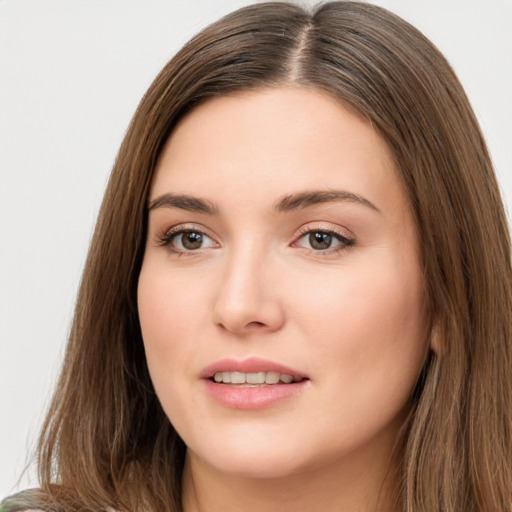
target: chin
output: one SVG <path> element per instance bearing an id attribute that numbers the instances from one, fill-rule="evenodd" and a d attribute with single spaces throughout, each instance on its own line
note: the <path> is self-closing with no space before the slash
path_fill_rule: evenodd
<path id="1" fill-rule="evenodd" d="M 290 438 L 289 432 L 285 437 L 270 439 L 264 437 L 260 431 L 260 435 L 242 436 L 224 436 L 219 440 L 209 439 L 207 443 L 203 443 L 199 446 L 189 448 L 188 455 L 201 464 L 205 463 L 215 471 L 243 478 L 276 479 L 306 472 L 323 465 L 322 457 L 311 457 L 304 448 L 306 445 L 298 439 Z"/>
<path id="2" fill-rule="evenodd" d="M 255 456 L 250 458 L 246 457 L 242 458 L 235 455 L 232 457 L 225 457 L 220 460 L 216 459 L 213 461 L 207 461 L 216 471 L 241 478 L 268 479 L 277 479 L 286 477 L 303 472 L 305 469 L 301 464 L 297 464 L 293 461 L 285 459 L 283 456 L 273 457 Z"/>

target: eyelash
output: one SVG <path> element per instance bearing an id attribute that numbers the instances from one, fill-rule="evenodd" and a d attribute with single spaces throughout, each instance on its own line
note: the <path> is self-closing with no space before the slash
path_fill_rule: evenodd
<path id="1" fill-rule="evenodd" d="M 355 240 L 333 229 L 304 227 L 299 230 L 299 234 L 290 245 L 293 246 L 304 237 L 313 233 L 321 233 L 335 238 L 339 243 L 339 245 L 322 250 L 316 250 L 312 248 L 301 247 L 311 254 L 318 255 L 336 254 L 349 249 L 355 245 Z M 188 233 L 196 233 L 205 236 L 216 244 L 215 240 L 202 230 L 192 226 L 187 226 L 179 225 L 157 235 L 156 240 L 158 246 L 165 247 L 171 252 L 180 256 L 185 255 L 191 256 L 198 253 L 201 248 L 197 250 L 181 250 L 172 246 L 171 242 L 179 236 Z"/>

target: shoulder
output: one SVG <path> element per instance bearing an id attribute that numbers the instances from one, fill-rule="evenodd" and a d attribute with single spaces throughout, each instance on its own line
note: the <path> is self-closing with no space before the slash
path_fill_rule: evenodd
<path id="1" fill-rule="evenodd" d="M 29 489 L 5 498 L 0 504 L 0 512 L 46 512 L 36 506 L 38 492 L 37 489 Z"/>
<path id="2" fill-rule="evenodd" d="M 44 496 L 40 489 L 34 488 L 36 489 L 28 489 L 8 497 L 0 502 L 0 512 L 51 512 L 55 509 L 48 509 L 41 506 Z M 117 512 L 113 508 L 107 507 L 104 512 Z"/>

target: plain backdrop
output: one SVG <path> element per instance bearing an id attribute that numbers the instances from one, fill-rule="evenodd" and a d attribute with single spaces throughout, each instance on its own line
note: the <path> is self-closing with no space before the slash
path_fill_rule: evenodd
<path id="1" fill-rule="evenodd" d="M 140 99 L 158 71 L 191 36 L 218 17 L 250 2 L 235 0 L 0 0 L 0 497 L 37 483 L 28 473 L 17 483 L 29 456 L 59 368 L 80 277 L 96 215 L 113 161 L 130 119 Z M 497 170 L 506 202 L 512 205 L 512 0 L 381 0 L 376 2 L 412 22 L 442 50 L 459 75 L 479 118 Z"/>

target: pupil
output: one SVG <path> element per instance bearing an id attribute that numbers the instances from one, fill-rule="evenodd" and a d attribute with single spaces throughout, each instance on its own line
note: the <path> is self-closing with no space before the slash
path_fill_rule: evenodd
<path id="1" fill-rule="evenodd" d="M 309 236 L 309 241 L 312 248 L 318 250 L 323 250 L 327 249 L 331 246 L 332 240 L 332 235 L 327 233 L 319 232 L 312 232 Z"/>
<path id="2" fill-rule="evenodd" d="M 202 235 L 199 233 L 193 232 L 183 233 L 182 242 L 183 246 L 187 249 L 191 250 L 200 248 L 202 244 Z"/>

